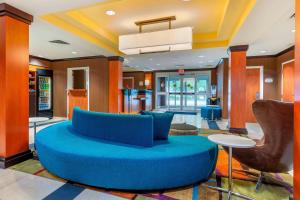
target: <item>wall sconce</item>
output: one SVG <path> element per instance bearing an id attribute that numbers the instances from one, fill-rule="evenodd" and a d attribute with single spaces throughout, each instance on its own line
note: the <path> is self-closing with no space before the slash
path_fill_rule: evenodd
<path id="1" fill-rule="evenodd" d="M 273 83 L 274 81 L 274 79 L 270 77 L 265 79 L 265 83 Z"/>

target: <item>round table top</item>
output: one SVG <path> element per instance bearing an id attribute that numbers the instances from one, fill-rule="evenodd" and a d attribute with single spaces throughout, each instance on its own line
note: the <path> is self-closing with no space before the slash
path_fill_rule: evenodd
<path id="1" fill-rule="evenodd" d="M 241 148 L 251 148 L 255 146 L 257 144 L 251 139 L 234 135 L 219 134 L 209 135 L 208 138 L 209 140 L 218 144 L 226 147 Z"/>
<path id="2" fill-rule="evenodd" d="M 46 117 L 32 117 L 30 118 L 29 119 L 29 123 L 34 123 L 47 121 L 50 119 Z"/>

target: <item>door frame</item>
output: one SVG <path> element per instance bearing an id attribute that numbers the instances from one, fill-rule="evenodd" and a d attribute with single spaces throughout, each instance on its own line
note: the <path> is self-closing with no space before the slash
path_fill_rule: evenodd
<path id="1" fill-rule="evenodd" d="M 281 91 L 280 94 L 281 92 L 281 97 L 280 98 L 282 102 L 283 100 L 283 69 L 284 65 L 286 65 L 287 64 L 295 61 L 295 59 L 290 59 L 292 60 L 289 60 L 285 62 L 284 61 L 281 65 L 281 84 L 280 82 L 281 87 Z"/>
<path id="2" fill-rule="evenodd" d="M 67 68 L 67 88 L 66 92 L 67 98 L 67 116 L 69 116 L 69 98 L 68 91 L 73 88 L 73 79 L 72 72 L 76 70 L 85 70 L 86 72 L 86 85 L 87 91 L 88 105 L 88 112 L 90 109 L 90 92 L 89 75 L 89 68 L 88 66 L 86 67 L 73 67 Z"/>
<path id="3" fill-rule="evenodd" d="M 260 69 L 260 98 L 259 98 L 260 100 L 264 99 L 264 66 L 247 66 L 246 69 Z"/>

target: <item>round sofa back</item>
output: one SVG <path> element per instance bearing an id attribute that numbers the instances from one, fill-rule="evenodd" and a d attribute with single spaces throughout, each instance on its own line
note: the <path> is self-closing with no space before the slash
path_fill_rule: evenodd
<path id="1" fill-rule="evenodd" d="M 132 145 L 147 147 L 153 146 L 153 120 L 152 116 L 140 115 L 134 115 L 116 114 L 95 112 L 85 111 L 78 108 L 74 108 L 72 122 L 72 130 L 81 135 L 97 139 L 105 140 L 110 142 L 114 142 Z"/>

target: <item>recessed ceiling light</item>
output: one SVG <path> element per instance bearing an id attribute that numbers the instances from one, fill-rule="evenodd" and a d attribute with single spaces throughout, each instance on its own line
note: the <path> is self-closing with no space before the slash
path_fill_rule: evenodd
<path id="1" fill-rule="evenodd" d="M 116 14 L 116 12 L 112 10 L 107 10 L 106 13 L 106 15 L 112 16 Z"/>
<path id="2" fill-rule="evenodd" d="M 261 50 L 260 53 L 266 53 L 268 51 L 264 50 Z"/>
<path id="3" fill-rule="evenodd" d="M 38 55 L 38 57 L 43 57 L 43 55 Z"/>
<path id="4" fill-rule="evenodd" d="M 198 63 L 205 63 L 203 61 L 199 61 Z"/>
<path id="5" fill-rule="evenodd" d="M 295 33 L 297 31 L 294 29 L 292 29 L 291 32 Z"/>
<path id="6" fill-rule="evenodd" d="M 155 65 L 160 66 L 162 64 L 157 64 Z"/>
<path id="7" fill-rule="evenodd" d="M 204 58 L 204 56 L 202 55 L 197 56 L 200 58 Z"/>
<path id="8" fill-rule="evenodd" d="M 77 52 L 75 51 L 73 51 L 72 54 L 77 54 Z"/>
<path id="9" fill-rule="evenodd" d="M 149 58 L 150 61 L 154 60 L 152 59 L 154 58 Z"/>

